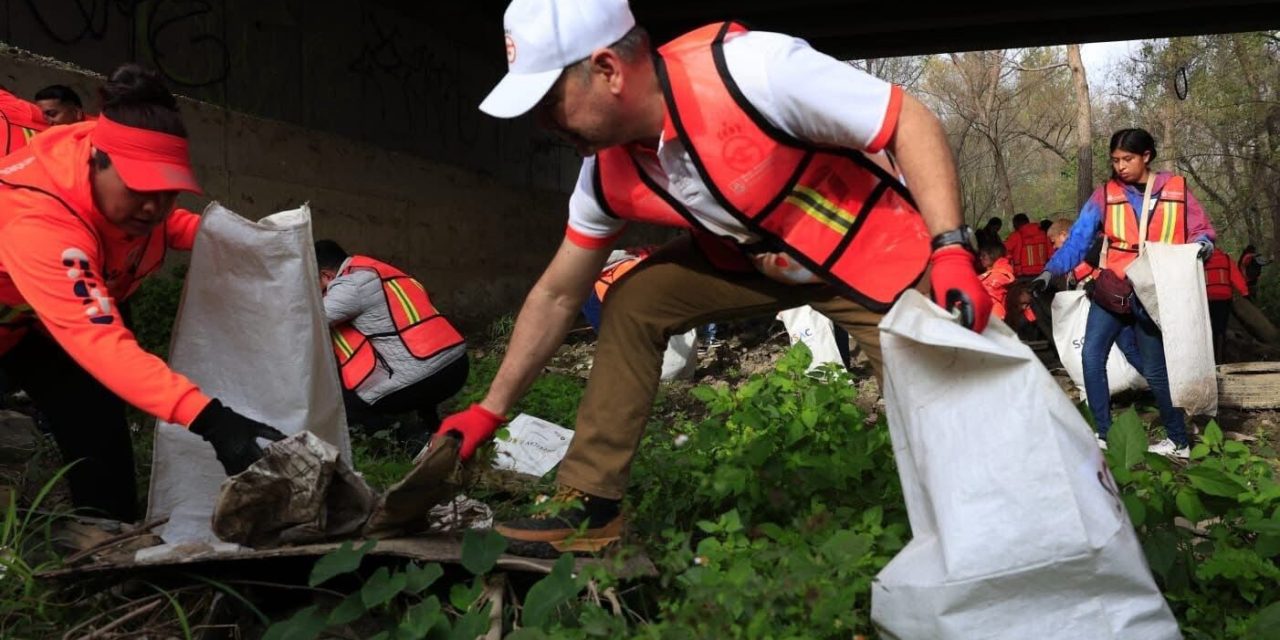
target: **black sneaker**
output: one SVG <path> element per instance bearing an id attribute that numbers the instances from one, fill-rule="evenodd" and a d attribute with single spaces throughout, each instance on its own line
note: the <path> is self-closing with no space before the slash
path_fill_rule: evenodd
<path id="1" fill-rule="evenodd" d="M 539 512 L 534 515 L 498 524 L 494 529 L 508 540 L 508 553 L 534 558 L 555 558 L 565 552 L 585 555 L 599 552 L 620 539 L 623 526 L 620 501 L 599 497 L 562 485 L 550 500 L 538 506 Z"/>

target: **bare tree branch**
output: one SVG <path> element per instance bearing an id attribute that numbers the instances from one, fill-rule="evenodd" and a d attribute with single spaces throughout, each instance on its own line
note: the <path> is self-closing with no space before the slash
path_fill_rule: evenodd
<path id="1" fill-rule="evenodd" d="M 1052 152 L 1065 162 L 1070 162 L 1070 158 L 1062 151 L 1053 144 L 1041 137 L 1026 131 L 1021 131 L 1016 134 L 1039 143 L 1044 148 Z"/>
<path id="2" fill-rule="evenodd" d="M 1062 62 L 1040 67 L 1029 68 L 1018 65 L 1014 65 L 1013 68 L 1022 72 L 1043 72 L 1061 68 L 1067 68 L 1068 65 L 1064 62 Z"/>

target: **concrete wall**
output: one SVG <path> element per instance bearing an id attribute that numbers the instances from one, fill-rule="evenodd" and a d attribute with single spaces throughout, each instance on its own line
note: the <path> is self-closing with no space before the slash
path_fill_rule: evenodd
<path id="1" fill-rule="evenodd" d="M 568 196 L 560 191 L 510 186 L 492 176 L 290 124 L 250 116 L 218 106 L 184 99 L 182 105 L 191 134 L 193 159 L 207 198 L 183 200 L 183 204 L 198 211 L 211 198 L 252 219 L 311 201 L 316 236 L 336 239 L 353 252 L 365 252 L 388 261 L 421 278 L 442 310 L 470 327 L 480 328 L 496 316 L 516 310 L 533 280 L 538 276 L 563 236 Z M 89 96 L 102 79 L 0 47 L 0 83 L 28 99 L 38 88 L 55 83 L 66 84 Z"/>
<path id="2" fill-rule="evenodd" d="M 0 0 L 0 41 L 104 74 L 122 62 L 135 61 L 158 70 L 176 91 L 199 100 L 246 113 L 346 136 L 384 148 L 479 171 L 516 186 L 569 190 L 577 173 L 578 162 L 571 150 L 537 131 L 527 119 L 502 122 L 481 114 L 476 106 L 505 70 L 501 21 L 492 15 L 476 16 L 467 4 L 422 0 L 407 14 L 389 0 Z"/>

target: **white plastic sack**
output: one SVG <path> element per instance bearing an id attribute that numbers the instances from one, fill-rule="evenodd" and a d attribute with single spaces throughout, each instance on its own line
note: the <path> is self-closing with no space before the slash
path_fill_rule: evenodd
<path id="1" fill-rule="evenodd" d="M 779 312 L 776 317 L 782 321 L 788 333 L 790 344 L 794 346 L 798 342 L 804 342 L 814 356 L 808 371 L 812 371 L 825 364 L 834 363 L 843 367 L 844 363 L 838 348 L 833 331 L 832 321 L 809 306 L 807 305 Z"/>
<path id="2" fill-rule="evenodd" d="M 1146 243 L 1142 253 L 1126 272 L 1142 305 L 1161 329 L 1173 405 L 1193 415 L 1217 415 L 1217 381 L 1203 267 L 1196 257 L 1200 245 L 1194 243 L 1186 244 Z"/>
<path id="3" fill-rule="evenodd" d="M 1002 322 L 994 319 L 982 336 L 965 329 L 915 291 L 907 291 L 881 324 L 887 416 L 914 539 L 879 573 L 872 586 L 872 617 L 885 638 L 900 640 L 1129 640 L 1169 640 L 1181 637 L 1172 615 L 1155 584 L 1129 520 L 1090 428 L 1036 357 Z"/>
<path id="4" fill-rule="evenodd" d="M 338 375 L 323 311 L 308 207 L 277 213 L 256 223 L 239 216 L 214 202 L 205 209 L 191 258 L 170 352 L 170 366 L 192 379 L 206 393 L 238 412 L 290 434 L 307 429 L 338 449 L 349 465 L 351 456 Z M 166 542 L 216 542 L 210 521 L 225 472 L 208 443 L 180 426 L 157 421 L 148 510 L 149 518 L 170 517 L 160 534 Z"/>
<path id="5" fill-rule="evenodd" d="M 541 477 L 557 465 L 565 455 L 574 435 L 573 431 L 545 420 L 521 413 L 507 425 L 508 438 L 495 440 L 496 457 L 493 464 L 494 468 Z"/>
<path id="6" fill-rule="evenodd" d="M 661 380 L 667 381 L 679 379 L 691 379 L 695 372 L 697 364 L 696 345 L 696 330 L 691 330 L 686 333 L 673 336 L 669 339 L 667 348 L 664 353 L 661 374 Z"/>
<path id="7" fill-rule="evenodd" d="M 1082 353 L 1087 322 L 1091 303 L 1084 291 L 1061 291 L 1054 296 L 1051 308 L 1053 337 L 1059 358 L 1073 383 L 1083 395 L 1085 391 L 1083 374 Z M 1141 389 L 1147 386 L 1144 378 L 1129 362 L 1117 346 L 1112 345 L 1106 366 L 1109 388 L 1112 395 L 1128 390 Z"/>

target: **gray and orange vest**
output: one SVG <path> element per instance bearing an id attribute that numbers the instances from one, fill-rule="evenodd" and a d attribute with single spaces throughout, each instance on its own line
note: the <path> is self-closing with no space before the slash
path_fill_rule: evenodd
<path id="1" fill-rule="evenodd" d="M 1129 265 L 1137 258 L 1142 241 L 1181 244 L 1186 242 L 1187 224 L 1185 179 L 1180 176 L 1170 176 L 1158 193 L 1151 194 L 1154 206 L 1150 214 L 1145 236 L 1140 228 L 1140 219 L 1128 199 L 1123 185 L 1114 179 L 1108 181 L 1105 188 L 1104 233 L 1108 241 L 1106 260 L 1106 267 L 1120 276 L 1124 275 Z M 1149 179 L 1156 179 L 1154 173 Z"/>
<path id="2" fill-rule="evenodd" d="M 868 309 L 884 311 L 923 275 L 931 251 L 928 231 L 905 186 L 858 150 L 818 147 L 796 139 L 769 123 L 744 97 L 727 70 L 722 46 L 727 35 L 747 32 L 744 26 L 729 22 L 704 26 L 660 47 L 655 63 L 669 116 L 679 138 L 714 198 L 729 214 L 762 239 L 770 251 L 784 251 Z M 692 229 L 699 245 L 717 268 L 743 270 L 743 247 L 726 248 L 732 240 L 714 235 L 694 215 L 644 173 L 627 147 L 617 145 L 598 152 L 593 179 L 597 200 L 608 214 L 618 218 Z"/>
<path id="3" fill-rule="evenodd" d="M 377 274 L 382 285 L 384 296 L 395 331 L 382 334 L 365 335 L 350 322 L 334 327 L 331 333 L 343 386 L 349 390 L 356 390 L 374 370 L 379 357 L 370 339 L 397 336 L 414 359 L 425 360 L 464 342 L 464 338 L 432 304 L 426 290 L 416 279 L 385 263 L 365 256 L 353 256 L 340 275 L 345 275 L 357 270 L 370 270 Z"/>

